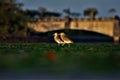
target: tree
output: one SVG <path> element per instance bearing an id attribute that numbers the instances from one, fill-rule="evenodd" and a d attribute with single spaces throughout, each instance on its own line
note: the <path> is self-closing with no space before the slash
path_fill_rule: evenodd
<path id="1" fill-rule="evenodd" d="M 25 23 L 26 25 L 26 19 L 24 15 L 24 11 L 22 9 L 21 11 L 21 6 L 24 4 L 20 3 L 16 3 L 16 0 L 0 0 L 0 33 L 1 35 L 8 34 L 14 34 L 18 35 L 19 34 L 23 35 L 27 34 L 23 31 L 26 30 Z"/>
<path id="2" fill-rule="evenodd" d="M 66 9 L 65 9 L 62 11 L 68 15 L 66 16 L 70 16 L 71 14 L 70 8 Z"/>
<path id="3" fill-rule="evenodd" d="M 76 12 L 72 12 L 71 15 L 76 18 L 78 18 L 81 14 L 82 13 Z"/>
<path id="4" fill-rule="evenodd" d="M 44 17 L 60 17 L 61 15 L 61 13 L 57 12 L 53 12 L 47 11 L 49 12 L 44 13 Z"/>
<path id="5" fill-rule="evenodd" d="M 67 14 L 65 17 L 65 26 L 66 32 L 68 28 L 69 29 L 71 21 L 72 20 L 70 16 L 71 14 L 70 8 L 66 9 L 64 9 L 63 12 Z"/>
<path id="6" fill-rule="evenodd" d="M 110 16 L 115 16 L 114 13 L 116 13 L 116 9 L 112 8 L 107 11 L 112 15 Z"/>
<path id="7" fill-rule="evenodd" d="M 49 11 L 45 8 L 44 7 L 40 7 L 39 6 L 38 11 L 40 14 L 40 18 L 49 17 L 60 17 L 61 15 L 61 13 L 54 11 Z"/>
<path id="8" fill-rule="evenodd" d="M 26 16 L 29 21 L 35 21 L 36 19 L 40 17 L 40 12 L 39 12 L 36 10 L 28 10 L 28 9 L 24 11 L 24 15 Z M 37 15 L 37 18 L 36 17 Z"/>
<path id="9" fill-rule="evenodd" d="M 98 14 L 98 10 L 95 8 L 89 8 L 85 10 L 84 11 L 84 16 L 89 16 L 90 18 L 90 20 L 94 20 L 96 15 Z"/>
<path id="10" fill-rule="evenodd" d="M 39 7 L 38 10 L 38 11 L 41 15 L 41 18 L 43 18 L 45 13 L 47 12 L 47 9 L 43 7 Z"/>

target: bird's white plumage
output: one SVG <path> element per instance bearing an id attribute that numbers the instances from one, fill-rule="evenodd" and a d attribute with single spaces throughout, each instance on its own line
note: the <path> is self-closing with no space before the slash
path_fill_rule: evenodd
<path id="1" fill-rule="evenodd" d="M 60 38 L 65 42 L 63 43 L 70 44 L 74 42 L 69 38 L 68 38 L 66 34 L 62 32 L 61 34 L 60 32 Z"/>
<path id="2" fill-rule="evenodd" d="M 63 46 L 64 43 L 65 42 L 61 40 L 58 34 L 59 33 L 54 33 L 54 41 L 60 45 L 61 43 Z"/>

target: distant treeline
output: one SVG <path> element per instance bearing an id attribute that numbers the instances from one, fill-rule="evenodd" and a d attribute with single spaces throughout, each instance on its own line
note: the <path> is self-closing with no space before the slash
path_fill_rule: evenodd
<path id="1" fill-rule="evenodd" d="M 0 0 L 0 36 L 23 36 L 25 37 L 31 34 L 31 32 L 35 32 L 32 30 L 31 30 L 27 27 L 27 23 L 31 21 L 35 21 L 40 18 L 43 19 L 41 18 L 48 17 L 60 17 L 61 15 L 62 14 L 56 11 L 50 12 L 52 11 L 45 10 L 47 9 L 43 7 L 39 7 L 38 10 L 30 10 L 28 9 L 24 10 L 22 9 L 23 3 L 19 3 L 15 0 Z M 90 17 L 92 21 L 98 13 L 98 10 L 95 8 L 89 8 L 85 10 L 84 11 L 84 16 L 92 16 Z M 67 15 L 68 16 L 72 15 L 73 16 L 77 17 L 81 15 L 80 13 L 73 13 L 69 10 L 71 9 L 66 9 L 62 11 L 65 12 Z M 111 9 L 110 12 L 112 12 L 112 13 L 116 11 L 113 9 Z M 120 20 L 120 19 L 117 15 L 115 18 Z M 90 14 L 91 13 L 93 14 Z"/>
<path id="2" fill-rule="evenodd" d="M 22 36 L 28 36 L 28 35 L 30 31 L 27 26 L 27 22 L 31 21 L 35 21 L 35 19 L 39 18 L 41 16 L 52 16 L 50 15 L 55 16 L 60 16 L 60 14 L 58 13 L 46 12 L 43 14 L 35 10 L 23 10 L 22 8 L 23 4 L 21 3 L 17 3 L 17 1 L 15 0 L 0 0 L 0 36 L 6 36 L 10 35 L 11 37 L 11 35 Z"/>

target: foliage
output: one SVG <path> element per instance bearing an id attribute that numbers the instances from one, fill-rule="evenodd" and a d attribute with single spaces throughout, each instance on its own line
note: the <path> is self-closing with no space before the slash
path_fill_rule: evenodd
<path id="1" fill-rule="evenodd" d="M 61 13 L 54 11 L 50 11 L 46 9 L 48 8 L 43 7 L 39 7 L 38 10 L 39 14 L 40 12 L 40 17 L 41 19 L 47 17 L 60 17 L 61 15 Z"/>
<path id="2" fill-rule="evenodd" d="M 47 9 L 43 7 L 39 7 L 38 10 L 40 12 L 41 16 L 42 19 L 44 17 L 44 13 L 47 12 Z"/>
<path id="3" fill-rule="evenodd" d="M 88 9 L 84 10 L 84 16 L 90 16 L 90 19 L 93 20 L 98 13 L 98 10 L 95 8 L 86 8 Z"/>
<path id="4" fill-rule="evenodd" d="M 63 12 L 67 14 L 69 16 L 71 13 L 70 8 L 66 9 L 64 9 Z"/>
<path id="5" fill-rule="evenodd" d="M 0 0 L 0 32 L 1 30 L 0 35 L 6 35 L 10 34 L 8 35 L 12 34 L 17 35 L 21 35 L 25 36 L 26 34 L 26 26 L 25 28 L 26 24 L 26 20 L 27 21 L 24 15 L 24 11 L 22 9 L 21 11 L 21 6 L 24 4 L 20 3 L 16 3 L 16 0 Z"/>
<path id="6" fill-rule="evenodd" d="M 24 70 L 30 69 L 28 70 L 37 69 L 38 71 L 40 70 L 52 72 L 63 73 L 63 74 L 71 72 L 71 73 L 76 71 L 77 72 L 86 71 L 109 72 L 114 72 L 112 71 L 119 72 L 120 70 L 120 45 L 114 44 L 105 43 L 107 44 L 87 43 L 80 43 L 74 44 L 69 47 L 67 45 L 63 47 L 56 45 L 58 44 L 50 43 L 52 44 L 44 43 L 37 44 L 33 43 L 35 44 L 0 44 L 0 69 L 11 70 L 22 70 L 26 69 Z"/>
<path id="7" fill-rule="evenodd" d="M 77 18 L 82 14 L 77 12 L 73 12 L 70 14 L 76 18 Z"/>
<path id="8" fill-rule="evenodd" d="M 108 12 L 112 13 L 117 11 L 113 8 L 111 8 L 111 10 L 110 8 Z"/>
<path id="9" fill-rule="evenodd" d="M 82 14 L 78 12 L 71 12 L 70 8 L 67 9 L 65 9 L 62 11 L 68 15 L 66 16 L 70 16 L 70 15 L 75 17 L 76 18 L 80 16 Z"/>
<path id="10" fill-rule="evenodd" d="M 110 13 L 113 17 L 115 12 L 116 14 L 116 9 L 112 8 L 107 11 Z"/>

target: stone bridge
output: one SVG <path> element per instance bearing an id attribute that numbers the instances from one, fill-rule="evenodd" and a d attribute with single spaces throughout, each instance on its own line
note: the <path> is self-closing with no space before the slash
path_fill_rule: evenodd
<path id="1" fill-rule="evenodd" d="M 85 19 L 83 20 L 78 19 L 76 20 L 72 20 L 69 25 L 66 25 L 66 20 L 64 19 L 60 19 L 58 20 L 46 20 L 45 22 L 45 20 L 34 22 L 30 22 L 28 23 L 28 27 L 33 29 L 34 30 L 38 32 L 45 32 L 57 30 L 66 29 L 79 30 L 83 30 L 95 32 L 103 34 L 108 36 L 113 37 L 114 41 L 115 42 L 119 42 L 120 34 L 120 30 L 119 21 L 114 19 L 98 20 L 91 20 L 93 21 Z"/>

